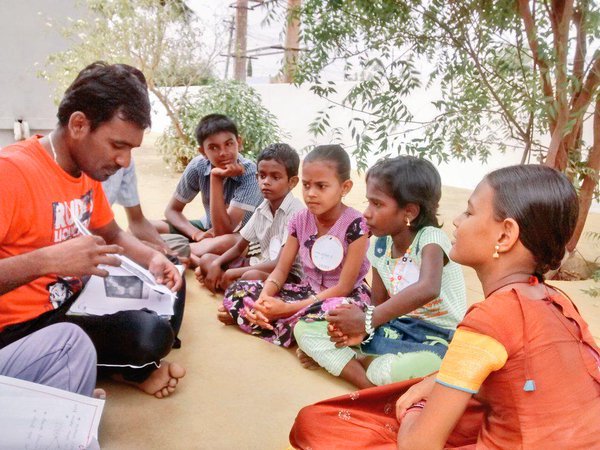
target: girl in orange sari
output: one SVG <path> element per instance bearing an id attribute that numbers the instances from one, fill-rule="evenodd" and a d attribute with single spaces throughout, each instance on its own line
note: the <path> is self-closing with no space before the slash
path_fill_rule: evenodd
<path id="1" fill-rule="evenodd" d="M 472 194 L 465 212 L 455 219 L 455 242 L 449 255 L 454 261 L 475 268 L 482 285 L 486 299 L 470 308 L 452 340 L 439 372 L 418 382 L 412 381 L 364 390 L 304 408 L 299 414 L 290 435 L 290 441 L 295 448 L 328 449 L 342 448 L 401 449 L 479 448 L 484 449 L 591 449 L 600 448 L 600 352 L 584 321 L 573 304 L 563 294 L 543 282 L 542 273 L 558 267 L 575 226 L 578 210 L 577 194 L 565 176 L 547 167 L 531 165 L 507 167 L 488 174 Z"/>

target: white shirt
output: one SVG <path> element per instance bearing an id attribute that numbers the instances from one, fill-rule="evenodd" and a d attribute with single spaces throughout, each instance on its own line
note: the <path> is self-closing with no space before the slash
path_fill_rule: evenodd
<path id="1" fill-rule="evenodd" d="M 289 192 L 284 199 L 274 215 L 272 214 L 269 201 L 265 200 L 258 206 L 246 225 L 240 231 L 241 236 L 248 242 L 259 242 L 261 252 L 254 264 L 256 264 L 275 259 L 280 252 L 276 251 L 277 255 L 274 254 L 271 242 L 280 250 L 287 240 L 288 229 L 287 225 L 294 213 L 305 208 L 304 204 Z M 290 272 L 299 276 L 302 272 L 298 261 L 295 262 Z"/>

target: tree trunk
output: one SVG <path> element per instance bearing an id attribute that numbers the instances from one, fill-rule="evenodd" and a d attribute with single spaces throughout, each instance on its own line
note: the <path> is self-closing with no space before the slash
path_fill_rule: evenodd
<path id="1" fill-rule="evenodd" d="M 183 140 L 186 145 L 190 145 L 189 139 L 182 129 L 180 122 L 177 115 L 173 110 L 171 105 L 167 97 L 153 84 L 149 84 L 148 88 L 158 99 L 165 108 L 168 116 L 175 130 L 178 137 Z"/>
<path id="2" fill-rule="evenodd" d="M 236 5 L 236 26 L 235 30 L 236 34 L 235 55 L 234 64 L 234 79 L 238 81 L 245 82 L 247 73 L 247 26 L 248 4 L 248 0 L 237 0 Z"/>
<path id="3" fill-rule="evenodd" d="M 598 177 L 600 169 L 600 98 L 596 102 L 593 123 L 593 144 L 588 157 L 586 166 L 594 173 L 585 175 L 579 195 L 579 214 L 575 230 L 573 235 L 567 246 L 567 251 L 572 252 L 575 248 L 581 236 L 593 198 L 594 190 L 598 182 Z"/>
<path id="4" fill-rule="evenodd" d="M 287 13 L 287 23 L 285 43 L 283 78 L 283 83 L 292 83 L 294 79 L 294 74 L 296 69 L 299 47 L 300 22 L 298 18 L 301 5 L 301 0 L 288 0 Z"/>

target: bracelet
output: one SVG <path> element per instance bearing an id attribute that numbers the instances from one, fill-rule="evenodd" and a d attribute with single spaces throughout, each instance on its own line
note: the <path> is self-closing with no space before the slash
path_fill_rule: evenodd
<path id="1" fill-rule="evenodd" d="M 266 282 L 270 282 L 276 285 L 277 289 L 280 290 L 281 290 L 281 284 L 276 280 L 271 278 L 267 278 Z"/>
<path id="2" fill-rule="evenodd" d="M 373 313 L 375 309 L 375 306 L 369 305 L 367 308 L 365 316 L 365 332 L 366 332 L 368 336 L 364 341 L 363 339 L 362 344 L 366 344 L 372 340 L 374 336 L 374 332 L 375 330 L 372 324 Z"/>
<path id="3" fill-rule="evenodd" d="M 317 301 L 320 301 L 318 297 L 314 294 L 312 294 L 308 297 L 312 300 L 313 303 L 319 302 Z"/>
<path id="4" fill-rule="evenodd" d="M 405 414 L 406 414 L 409 412 L 416 412 L 423 409 L 426 403 L 425 399 L 420 401 L 413 404 L 408 408 L 406 409 Z"/>

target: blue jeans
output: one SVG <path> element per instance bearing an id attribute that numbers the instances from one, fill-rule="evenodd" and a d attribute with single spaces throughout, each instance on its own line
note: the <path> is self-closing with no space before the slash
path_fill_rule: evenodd
<path id="1" fill-rule="evenodd" d="M 436 353 L 440 358 L 444 357 L 455 330 L 443 328 L 432 324 L 422 320 L 406 317 L 401 317 L 395 319 L 380 326 L 375 330 L 373 339 L 366 344 L 361 345 L 361 352 L 374 355 L 406 353 L 416 352 L 426 350 Z"/>

